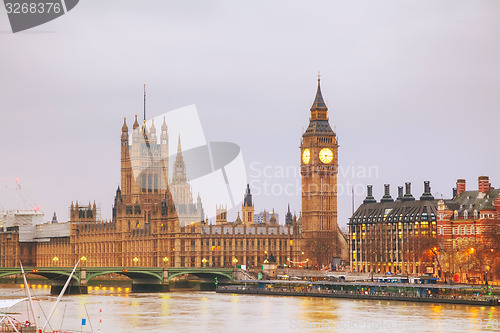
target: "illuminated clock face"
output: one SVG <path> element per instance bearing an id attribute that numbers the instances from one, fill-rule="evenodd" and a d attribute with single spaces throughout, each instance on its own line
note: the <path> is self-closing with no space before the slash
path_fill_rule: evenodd
<path id="1" fill-rule="evenodd" d="M 323 148 L 319 153 L 319 157 L 321 161 L 322 162 L 326 164 L 331 163 L 333 159 L 333 153 L 331 149 L 327 148 Z"/>
<path id="2" fill-rule="evenodd" d="M 302 159 L 304 164 L 308 164 L 310 161 L 310 151 L 309 149 L 305 149 L 303 152 Z"/>

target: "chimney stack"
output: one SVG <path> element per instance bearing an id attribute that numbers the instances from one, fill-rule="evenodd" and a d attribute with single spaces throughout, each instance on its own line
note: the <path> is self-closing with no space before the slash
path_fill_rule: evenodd
<path id="1" fill-rule="evenodd" d="M 373 198 L 372 189 L 372 185 L 367 185 L 367 196 L 363 202 L 363 204 L 370 203 L 376 203 L 376 201 L 374 197 Z"/>
<path id="2" fill-rule="evenodd" d="M 403 190 L 403 186 L 398 186 L 398 195 L 397 200 L 401 200 L 399 201 L 403 200 L 403 195 L 404 197 Z"/>
<path id="3" fill-rule="evenodd" d="M 434 200 L 434 198 L 431 193 L 430 182 L 428 181 L 424 181 L 424 192 L 420 198 L 420 200 Z"/>
<path id="4" fill-rule="evenodd" d="M 390 185 L 388 184 L 384 184 L 384 195 L 381 200 L 380 202 L 392 202 L 394 201 L 390 194 Z"/>
<path id="5" fill-rule="evenodd" d="M 486 193 L 489 191 L 490 187 L 489 177 L 487 176 L 481 176 L 479 177 L 478 178 L 478 188 L 480 193 Z"/>
<path id="6" fill-rule="evenodd" d="M 457 194 L 458 195 L 462 194 L 461 193 L 466 191 L 466 180 L 464 179 L 458 179 L 456 184 Z"/>
<path id="7" fill-rule="evenodd" d="M 415 200 L 411 193 L 411 183 L 409 182 L 405 182 L 406 192 L 404 196 L 404 200 L 407 201 L 411 201 Z"/>

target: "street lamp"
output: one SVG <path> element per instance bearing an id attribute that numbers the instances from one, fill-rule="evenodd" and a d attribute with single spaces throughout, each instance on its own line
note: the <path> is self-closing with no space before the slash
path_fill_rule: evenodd
<path id="1" fill-rule="evenodd" d="M 54 256 L 52 260 L 53 260 L 54 264 L 54 266 L 57 266 L 57 263 L 59 259 L 57 256 Z"/>
<path id="2" fill-rule="evenodd" d="M 167 266 L 167 262 L 168 264 L 169 258 L 168 257 L 164 257 L 163 260 L 165 269 Z"/>
<path id="3" fill-rule="evenodd" d="M 134 257 L 133 260 L 136 267 L 139 260 L 137 257 Z"/>
<path id="4" fill-rule="evenodd" d="M 203 258 L 202 261 L 204 268 L 206 268 L 206 264 L 208 260 L 205 258 Z"/>
<path id="5" fill-rule="evenodd" d="M 307 265 L 306 269 L 308 269 L 308 264 L 309 260 L 307 257 L 306 262 L 306 267 Z"/>
<path id="6" fill-rule="evenodd" d="M 238 261 L 237 258 L 235 258 L 231 261 L 233 261 L 233 264 L 236 269 L 236 265 Z"/>
<path id="7" fill-rule="evenodd" d="M 84 268 L 87 260 L 87 258 L 85 256 L 82 256 L 80 259 L 81 263 L 82 261 L 82 265 Z"/>

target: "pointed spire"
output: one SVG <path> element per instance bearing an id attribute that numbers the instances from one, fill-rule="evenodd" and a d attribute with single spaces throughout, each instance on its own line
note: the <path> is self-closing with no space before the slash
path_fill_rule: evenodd
<path id="1" fill-rule="evenodd" d="M 149 133 L 150 139 L 153 143 L 156 143 L 157 141 L 156 132 L 156 128 L 154 124 L 154 117 L 152 120 L 152 124 L 149 129 Z"/>
<path id="2" fill-rule="evenodd" d="M 252 200 L 252 195 L 250 191 L 249 185 L 247 182 L 247 187 L 245 193 L 244 199 L 243 206 L 250 207 L 254 206 L 253 205 Z"/>
<path id="3" fill-rule="evenodd" d="M 274 225 L 278 224 L 277 220 L 275 216 L 274 208 L 273 207 L 272 215 L 269 221 L 270 225 Z"/>
<path id="4" fill-rule="evenodd" d="M 288 210 L 285 216 L 285 224 L 288 225 L 292 225 L 293 223 L 293 219 L 290 209 L 290 204 L 288 204 Z"/>
<path id="5" fill-rule="evenodd" d="M 320 80 L 320 75 L 318 71 L 318 81 L 317 92 L 315 98 L 315 99 L 311 108 L 311 111 L 318 110 L 327 110 L 327 107 L 324 101 L 321 91 Z"/>
<path id="6" fill-rule="evenodd" d="M 123 133 L 127 132 L 128 134 L 128 127 L 126 121 L 126 117 L 124 117 L 124 122 L 122 127 L 122 131 Z"/>
<path id="7" fill-rule="evenodd" d="M 139 128 L 139 124 L 137 118 L 137 114 L 135 114 L 135 120 L 133 126 L 133 130 L 135 130 L 138 126 Z"/>
<path id="8" fill-rule="evenodd" d="M 146 118 L 146 84 L 144 84 L 144 114 L 143 118 L 144 120 L 144 124 L 145 126 Z"/>
<path id="9" fill-rule="evenodd" d="M 240 213 L 238 210 L 238 215 L 236 221 L 235 219 L 235 224 L 241 224 L 242 222 L 241 218 L 240 217 Z"/>
<path id="10" fill-rule="evenodd" d="M 181 138 L 179 134 L 178 143 L 177 154 L 180 155 L 182 154 L 181 142 Z"/>
<path id="11" fill-rule="evenodd" d="M 163 120 L 163 122 L 161 127 L 162 131 L 164 129 L 166 130 L 167 128 L 166 119 L 164 115 Z"/>
<path id="12" fill-rule="evenodd" d="M 177 154 L 175 160 L 174 175 L 173 179 L 176 182 L 186 181 L 186 176 L 185 165 L 184 160 L 182 154 L 181 139 L 179 134 L 179 136 Z"/>

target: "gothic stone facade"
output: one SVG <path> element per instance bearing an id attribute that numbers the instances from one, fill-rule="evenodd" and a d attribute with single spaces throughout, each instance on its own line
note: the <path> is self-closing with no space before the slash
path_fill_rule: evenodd
<path id="1" fill-rule="evenodd" d="M 338 162 L 338 140 L 335 133 L 330 126 L 328 118 L 328 109 L 325 103 L 321 91 L 319 77 L 316 96 L 310 111 L 310 119 L 308 127 L 303 134 L 300 148 L 301 156 L 302 202 L 302 219 L 303 223 L 302 230 L 304 242 L 304 249 L 306 256 L 312 259 L 312 265 L 322 266 L 332 262 L 333 257 L 347 259 L 347 243 L 339 229 L 337 222 L 337 184 Z"/>

